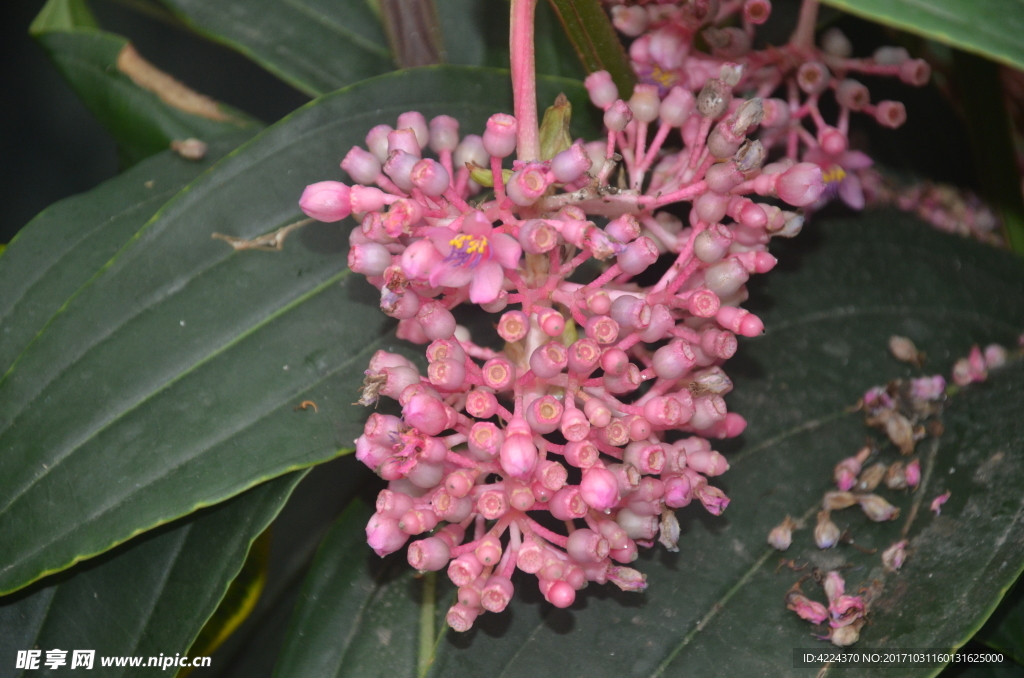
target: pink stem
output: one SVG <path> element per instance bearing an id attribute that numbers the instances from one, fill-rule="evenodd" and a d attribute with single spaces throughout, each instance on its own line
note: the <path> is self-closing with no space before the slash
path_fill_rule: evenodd
<path id="1" fill-rule="evenodd" d="M 534 14 L 537 0 L 512 0 L 510 30 L 511 69 L 514 98 L 514 112 L 517 122 L 517 156 L 520 161 L 531 161 L 539 159 L 539 133 L 537 111 L 534 45 Z"/>
<path id="2" fill-rule="evenodd" d="M 813 42 L 818 12 L 818 0 L 804 0 L 801 7 L 797 26 L 790 40 L 790 44 L 799 49 L 811 49 L 813 46 Z"/>

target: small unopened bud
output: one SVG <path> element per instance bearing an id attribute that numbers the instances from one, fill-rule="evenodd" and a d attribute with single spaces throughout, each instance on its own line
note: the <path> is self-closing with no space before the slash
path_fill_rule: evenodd
<path id="1" fill-rule="evenodd" d="M 859 619 L 849 625 L 837 628 L 830 629 L 830 633 L 827 637 L 832 643 L 838 647 L 846 647 L 856 643 L 859 639 L 859 632 L 865 622 L 863 619 Z"/>
<path id="2" fill-rule="evenodd" d="M 875 119 L 882 126 L 894 129 L 903 125 L 907 118 L 905 106 L 899 101 L 880 101 L 875 110 Z"/>
<path id="3" fill-rule="evenodd" d="M 634 88 L 633 94 L 629 101 L 629 106 L 634 116 L 638 121 L 649 123 L 657 119 L 659 115 L 660 100 L 658 96 L 658 89 L 656 85 L 637 84 Z"/>
<path id="4" fill-rule="evenodd" d="M 597 71 L 592 73 L 585 79 L 584 83 L 593 104 L 599 108 L 604 109 L 608 108 L 612 103 L 618 99 L 618 91 L 610 75 L 607 71 Z"/>
<path id="5" fill-rule="evenodd" d="M 659 112 L 662 122 L 672 127 L 681 127 L 693 111 L 695 104 L 695 99 L 690 91 L 677 86 L 673 88 L 661 103 Z"/>
<path id="6" fill-rule="evenodd" d="M 829 28 L 822 36 L 820 42 L 822 49 L 831 55 L 843 58 L 847 58 L 851 56 L 853 52 L 852 43 L 839 28 Z"/>
<path id="7" fill-rule="evenodd" d="M 821 549 L 832 548 L 838 543 L 840 536 L 840 531 L 837 525 L 831 520 L 829 511 L 820 511 L 817 515 L 817 523 L 814 532 L 814 537 L 816 545 Z"/>
<path id="8" fill-rule="evenodd" d="M 491 116 L 488 120 L 483 137 L 483 146 L 487 153 L 496 158 L 503 158 L 515 151 L 516 145 L 517 121 L 513 116 L 499 113 Z"/>
<path id="9" fill-rule="evenodd" d="M 712 119 L 716 119 L 726 112 L 732 97 L 731 87 L 719 79 L 708 79 L 697 98 L 697 110 L 702 116 Z"/>
<path id="10" fill-rule="evenodd" d="M 998 344 L 990 344 L 985 348 L 983 353 L 984 365 L 986 369 L 997 369 L 1003 367 L 1007 363 L 1008 352 L 1004 347 Z"/>
<path id="11" fill-rule="evenodd" d="M 897 46 L 883 46 L 876 49 L 872 57 L 877 64 L 882 65 L 899 65 L 910 60 L 910 54 L 905 48 Z"/>
<path id="12" fill-rule="evenodd" d="M 778 550 L 784 551 L 788 549 L 792 542 L 792 531 L 797 528 L 797 525 L 788 514 L 781 524 L 772 529 L 767 540 L 769 545 Z"/>
<path id="13" fill-rule="evenodd" d="M 822 62 L 806 62 L 799 67 L 796 76 L 797 85 L 807 94 L 818 94 L 825 90 L 828 86 L 830 75 L 828 68 Z"/>
<path id="14" fill-rule="evenodd" d="M 877 522 L 882 522 L 890 520 L 895 520 L 900 515 L 900 509 L 892 505 L 880 496 L 872 494 L 858 496 L 857 500 L 865 514 L 871 520 Z"/>
<path id="15" fill-rule="evenodd" d="M 856 80 L 850 79 L 846 79 L 839 84 L 836 90 L 836 98 L 840 105 L 845 106 L 854 111 L 860 111 L 870 103 L 870 95 L 866 86 Z"/>
<path id="16" fill-rule="evenodd" d="M 906 552 L 907 540 L 901 540 L 888 547 L 882 554 L 882 562 L 885 569 L 891 572 L 899 571 L 906 559 Z"/>
<path id="17" fill-rule="evenodd" d="M 604 115 L 604 124 L 610 130 L 616 132 L 620 132 L 624 130 L 633 117 L 633 112 L 626 103 L 619 98 L 607 109 Z"/>

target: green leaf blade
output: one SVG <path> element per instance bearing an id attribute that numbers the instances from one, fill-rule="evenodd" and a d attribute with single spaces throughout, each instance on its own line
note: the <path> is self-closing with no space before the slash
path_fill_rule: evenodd
<path id="1" fill-rule="evenodd" d="M 1024 68 L 1024 45 L 1019 39 L 1024 27 L 1024 4 L 1019 0 L 986 0 L 977 2 L 970 0 L 822 0 L 827 4 L 863 18 L 897 28 L 963 49 L 1019 69 Z"/>
<path id="2" fill-rule="evenodd" d="M 35 647 L 43 649 L 92 649 L 97 652 L 93 668 L 108 676 L 145 675 L 154 669 L 101 668 L 100 657 L 173 655 L 185 652 L 215 608 L 244 562 L 250 546 L 282 507 L 304 473 L 296 473 L 276 479 L 214 509 L 208 510 L 126 545 L 96 561 L 0 601 L 0 657 L 12 668 L 17 651 Z M 31 675 L 39 672 L 19 670 L 13 675 Z"/>

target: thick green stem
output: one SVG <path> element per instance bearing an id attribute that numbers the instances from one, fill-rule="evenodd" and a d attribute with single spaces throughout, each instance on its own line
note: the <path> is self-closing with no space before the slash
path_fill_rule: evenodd
<path id="1" fill-rule="evenodd" d="M 425 573 L 422 578 L 422 596 L 420 608 L 417 669 L 417 678 L 425 678 L 434 659 L 435 647 L 437 642 L 435 627 L 436 605 L 436 572 L 431 571 Z"/>

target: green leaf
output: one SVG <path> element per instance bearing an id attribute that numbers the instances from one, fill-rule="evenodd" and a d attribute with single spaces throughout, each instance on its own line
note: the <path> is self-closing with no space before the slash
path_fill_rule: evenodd
<path id="1" fill-rule="evenodd" d="M 3 325 L 3 340 L 0 344 L 0 373 L 6 372 L 18 356 L 71 296 L 111 259 L 153 215 L 159 208 L 205 170 L 248 137 L 241 133 L 211 142 L 206 158 L 198 162 L 185 160 L 168 150 L 142 162 L 89 192 L 62 200 L 43 211 L 16 235 L 0 265 L 0 321 Z"/>
<path id="2" fill-rule="evenodd" d="M 49 0 L 30 27 L 30 32 L 39 42 L 86 106 L 117 141 L 124 161 L 131 164 L 168 148 L 173 141 L 194 138 L 207 142 L 225 134 L 237 134 L 239 130 L 255 130 L 260 126 L 258 122 L 240 112 L 190 90 L 145 61 L 125 38 L 98 29 L 84 0 Z"/>
<path id="3" fill-rule="evenodd" d="M 347 508 L 324 540 L 302 589 L 285 642 L 274 671 L 275 678 L 354 676 L 416 676 L 420 619 L 418 603 L 423 593 L 423 579 L 414 579 L 402 553 L 382 560 L 366 546 L 364 528 L 373 511 L 372 507 L 357 499 Z"/>
<path id="4" fill-rule="evenodd" d="M 1024 659 L 1024 587 L 1020 586 L 1018 579 L 1018 584 L 1006 597 L 982 629 L 978 632 L 976 639 L 992 648 L 1005 653 L 1019 663 Z"/>
<path id="5" fill-rule="evenodd" d="M 858 16 L 966 50 L 1019 69 L 1024 68 L 1024 42 L 1019 38 L 1024 30 L 1024 14 L 1020 0 L 823 0 L 824 3 Z"/>
<path id="6" fill-rule="evenodd" d="M 151 675 L 154 669 L 101 668 L 101 657 L 126 656 L 147 657 L 170 656 L 185 652 L 222 597 L 242 565 L 250 546 L 281 508 L 304 473 L 294 473 L 266 483 L 230 501 L 148 534 L 99 558 L 0 601 L 0 658 L 8 670 L 14 667 L 17 651 L 35 648 L 44 650 L 67 649 L 67 666 L 51 671 L 17 671 L 10 676 L 63 674 L 71 665 L 71 649 L 93 649 L 96 653 L 93 667 L 103 676 Z"/>
<path id="7" fill-rule="evenodd" d="M 505 74 L 481 70 L 440 67 L 400 73 L 359 84 L 307 105 L 225 159 L 168 203 L 121 251 L 63 305 L 13 363 L 0 382 L 0 540 L 5 546 L 0 572 L 0 591 L 10 591 L 106 550 L 140 532 L 229 497 L 271 477 L 335 457 L 351 447 L 367 411 L 352 406 L 368 360 L 375 350 L 394 346 L 390 320 L 378 312 L 377 292 L 346 268 L 346 234 L 334 224 L 311 224 L 287 241 L 283 252 L 237 251 L 210 236 L 215 230 L 248 239 L 276 230 L 301 216 L 296 203 L 304 185 L 340 174 L 336 163 L 372 126 L 413 108 L 430 117 L 444 112 L 459 117 L 466 133 L 481 130 L 488 115 L 511 107 Z M 564 90 L 583 111 L 584 88 L 569 80 L 541 80 L 542 101 Z M 0 259 L 0 279 L 6 266 L 32 268 L 33 252 L 13 246 Z M 594 134 L 585 116 L 577 115 L 578 133 Z M 318 408 L 297 409 L 307 399 Z"/>
<path id="8" fill-rule="evenodd" d="M 186 23 L 200 33 L 240 52 L 296 88 L 313 96 L 322 94 L 393 69 L 394 65 L 382 25 L 366 0 L 226 0 L 218 2 L 203 0 L 162 0 Z"/>
<path id="9" fill-rule="evenodd" d="M 752 288 L 750 304 L 766 322 L 767 334 L 746 342 L 727 367 L 736 384 L 729 407 L 749 418 L 748 430 L 726 450 L 733 468 L 716 481 L 733 500 L 723 517 L 712 517 L 697 504 L 680 510 L 680 554 L 647 549 L 633 566 L 646 573 L 650 586 L 644 594 L 624 593 L 610 586 L 590 585 L 566 611 L 544 603 L 533 577 L 516 575 L 516 595 L 505 613 L 480 615 L 470 633 L 444 635 L 429 676 L 546 675 L 571 667 L 571 675 L 689 676 L 813 675 L 807 670 L 791 669 L 793 647 L 831 648 L 810 636 L 817 629 L 784 608 L 785 593 L 802 574 L 777 565 L 789 557 L 826 570 L 852 563 L 845 574 L 850 592 L 877 579 L 882 585 L 856 649 L 960 646 L 976 631 L 1024 566 L 1024 456 L 1024 364 L 1020 361 L 954 396 L 943 418 L 946 434 L 918 445 L 926 477 L 916 494 L 879 491 L 903 509 L 901 521 L 872 524 L 856 509 L 833 513 L 834 521 L 850 529 L 858 545 L 885 550 L 907 528 L 910 556 L 899 575 L 882 572 L 879 552 L 866 556 L 846 544 L 828 552 L 815 549 L 809 528 L 795 532 L 793 547 L 784 555 L 767 548 L 766 534 L 787 515 L 811 517 L 831 484 L 832 466 L 862 446 L 867 433 L 860 414 L 847 411 L 869 386 L 918 373 L 888 355 L 887 340 L 893 334 L 909 335 L 930 357 L 925 372 L 943 372 L 975 342 L 1014 344 L 1024 321 L 1024 275 L 1014 257 L 931 229 L 892 213 L 869 213 L 860 218 L 819 224 L 777 250 L 781 265 Z M 348 535 L 331 535 L 309 577 L 307 602 L 297 613 L 276 677 L 354 675 L 365 669 L 359 658 L 385 652 L 388 676 L 414 676 L 413 647 L 383 647 L 376 632 L 385 628 L 414 646 L 417 634 L 409 626 L 418 615 L 419 592 L 411 589 L 412 573 L 380 575 L 378 560 L 355 547 L 364 537 L 354 518 Z M 927 510 L 932 498 L 950 488 L 953 495 L 938 518 Z M 870 669 L 843 668 L 847 678 L 875 675 Z M 935 668 L 902 670 L 905 676 L 934 676 Z M 357 603 L 375 617 L 355 624 Z M 808 581 L 805 593 L 824 601 L 820 588 Z M 893 461 L 900 456 L 887 444 L 881 458 Z M 383 600 L 405 586 L 404 598 Z M 442 593 L 437 604 L 443 614 L 447 600 Z"/>
<path id="10" fill-rule="evenodd" d="M 580 61 L 588 73 L 605 70 L 610 73 L 622 98 L 628 99 L 632 92 L 636 79 L 620 39 L 611 22 L 604 8 L 599 0 L 550 0 L 551 5 L 559 19 L 565 32 L 576 51 Z"/>

